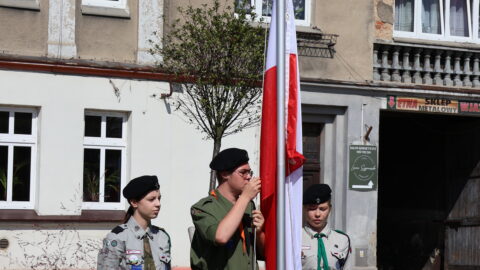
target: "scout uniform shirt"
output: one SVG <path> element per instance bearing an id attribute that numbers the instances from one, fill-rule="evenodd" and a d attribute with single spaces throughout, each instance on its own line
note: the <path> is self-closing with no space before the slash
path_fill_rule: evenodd
<path id="1" fill-rule="evenodd" d="M 148 225 L 146 232 L 139 226 L 132 216 L 127 223 L 117 226 L 107 235 L 103 242 L 103 247 L 100 251 L 98 257 L 97 269 L 102 270 L 116 270 L 120 269 L 125 270 L 146 270 L 145 261 L 144 246 L 149 244 L 155 267 L 156 270 L 170 270 L 170 239 L 168 234 L 162 229 L 152 225 Z M 144 238 L 148 238 L 148 242 Z"/>
<path id="2" fill-rule="evenodd" d="M 350 242 L 349 238 L 346 234 L 332 230 L 328 225 L 318 234 L 308 226 L 305 226 L 302 231 L 302 253 L 301 258 L 303 270 L 326 270 L 325 264 L 322 258 L 325 256 L 328 263 L 328 270 L 333 269 L 343 269 L 350 251 Z M 319 240 L 319 236 L 323 242 L 323 247 L 319 244 Z M 321 252 L 324 247 L 325 253 Z M 318 266 L 320 258 L 320 269 Z"/>
<path id="3" fill-rule="evenodd" d="M 218 245 L 215 241 L 215 235 L 220 222 L 232 208 L 233 204 L 220 194 L 221 193 L 214 189 L 208 197 L 202 199 L 191 207 L 191 211 L 192 219 L 195 226 L 195 232 L 192 240 L 190 257 L 190 261 L 192 270 L 217 270 L 224 269 L 229 270 L 236 269 L 245 270 L 252 269 L 252 264 L 256 264 L 256 262 L 252 262 L 254 258 L 253 253 L 253 230 L 251 213 L 254 208 L 253 202 L 249 203 L 245 211 L 242 221 L 236 231 L 228 242 L 224 245 Z"/>

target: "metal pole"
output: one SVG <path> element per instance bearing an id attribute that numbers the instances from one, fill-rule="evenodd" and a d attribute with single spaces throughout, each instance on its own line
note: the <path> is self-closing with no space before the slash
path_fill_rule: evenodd
<path id="1" fill-rule="evenodd" d="M 277 251 L 276 256 L 277 266 L 277 270 L 285 270 L 285 130 L 285 48 L 285 0 L 278 0 L 276 7 L 276 44 L 277 80 L 277 203 L 277 233 Z"/>

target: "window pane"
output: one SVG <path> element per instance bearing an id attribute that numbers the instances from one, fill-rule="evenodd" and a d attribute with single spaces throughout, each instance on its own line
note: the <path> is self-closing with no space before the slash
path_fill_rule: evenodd
<path id="1" fill-rule="evenodd" d="M 422 32 L 424 33 L 441 34 L 441 26 L 440 5 L 439 0 L 422 0 Z"/>
<path id="2" fill-rule="evenodd" d="M 272 12 L 272 10 L 273 0 L 262 0 L 262 16 L 271 16 Z M 258 2 L 261 0 L 257 0 Z"/>
<path id="3" fill-rule="evenodd" d="M 300 20 L 304 20 L 305 18 L 305 0 L 293 0 L 294 11 L 295 15 L 295 19 Z"/>
<path id="4" fill-rule="evenodd" d="M 120 175 L 121 169 L 121 150 L 106 150 L 105 157 L 105 193 L 104 191 L 105 197 L 104 202 L 120 202 L 120 195 L 121 173 Z"/>
<path id="5" fill-rule="evenodd" d="M 1 111 L 0 112 L 0 133 L 8 133 L 9 125 L 9 112 Z"/>
<path id="6" fill-rule="evenodd" d="M 305 20 L 305 8 L 306 10 L 305 4 L 305 0 L 293 0 L 293 4 L 295 16 L 295 19 L 300 20 Z M 262 16 L 271 16 L 272 14 L 272 10 L 273 0 L 262 0 Z M 257 0 L 258 2 L 261 0 Z"/>
<path id="7" fill-rule="evenodd" d="M 14 115 L 14 133 L 17 134 L 32 134 L 32 113 L 23 113 L 15 112 Z"/>
<path id="8" fill-rule="evenodd" d="M 468 24 L 468 15 L 467 4 L 465 0 L 450 0 L 450 34 L 453 36 L 457 36 L 468 37 L 469 33 Z"/>
<path id="9" fill-rule="evenodd" d="M 99 182 L 100 160 L 100 149 L 84 149 L 84 165 L 83 188 L 83 201 L 88 202 L 99 202 Z"/>
<path id="10" fill-rule="evenodd" d="M 250 14 L 252 10 L 251 1 L 252 0 L 235 0 L 235 4 L 234 2 L 235 8 L 235 12 L 237 13 L 242 10 L 246 10 L 244 11 L 248 14 Z"/>
<path id="11" fill-rule="evenodd" d="M 8 146 L 0 146 L 0 200 L 4 202 L 7 198 L 7 185 L 8 165 Z"/>
<path id="12" fill-rule="evenodd" d="M 100 137 L 101 135 L 101 116 L 94 116 L 86 115 L 85 118 L 85 136 L 94 137 Z"/>
<path id="13" fill-rule="evenodd" d="M 398 31 L 404 31 L 413 32 L 414 7 L 413 2 L 414 4 L 414 0 L 396 0 L 395 3 L 395 18 L 394 29 Z"/>
<path id="14" fill-rule="evenodd" d="M 22 147 L 14 146 L 13 169 L 13 175 L 12 184 L 13 188 L 12 199 L 14 201 L 30 201 L 30 188 L 31 154 L 31 147 Z"/>
<path id="15" fill-rule="evenodd" d="M 120 117 L 107 117 L 106 122 L 107 120 L 106 126 L 107 130 L 106 131 L 106 137 L 113 138 L 122 138 L 122 127 L 123 119 Z"/>

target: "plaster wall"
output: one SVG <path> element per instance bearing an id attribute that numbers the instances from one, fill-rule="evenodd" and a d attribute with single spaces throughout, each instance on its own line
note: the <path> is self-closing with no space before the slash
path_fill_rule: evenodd
<path id="1" fill-rule="evenodd" d="M 190 214 L 190 206 L 208 194 L 208 187 L 210 170 L 208 166 L 213 150 L 213 143 L 207 140 L 178 113 L 174 111 L 171 99 L 161 100 L 153 97 L 169 91 L 169 85 L 164 82 L 140 81 L 102 78 L 58 75 L 9 71 L 0 71 L 0 86 L 1 105 L 35 107 L 39 109 L 37 183 L 37 199 L 35 209 L 39 215 L 79 215 L 81 211 L 81 190 L 83 170 L 83 148 L 84 114 L 85 110 L 100 110 L 124 112 L 128 114 L 127 179 L 146 174 L 156 174 L 159 178 L 162 196 L 162 210 L 153 223 L 166 229 L 172 240 L 173 266 L 189 266 L 189 241 L 187 228 L 192 225 Z M 0 227 L 0 237 L 13 238 L 12 248 L 0 252 L 0 268 L 21 269 L 25 262 L 20 260 L 11 265 L 7 258 L 9 252 L 25 254 L 21 249 L 21 243 L 43 237 L 45 230 L 41 230 L 34 224 L 25 225 L 19 234 L 14 225 L 7 227 L 3 223 Z M 224 138 L 222 148 L 235 147 L 244 148 L 249 151 L 252 169 L 258 172 L 258 140 L 259 128 L 252 128 L 241 133 Z M 99 227 L 92 227 L 87 230 L 78 226 L 79 237 L 98 243 L 114 225 L 109 224 Z M 38 249 L 32 249 L 33 256 L 40 256 Z M 86 268 L 94 266 L 97 261 L 89 261 Z M 53 228 L 51 233 L 58 233 L 61 229 Z M 118 88 L 117 96 L 112 83 Z M 91 249 L 89 256 L 98 251 Z"/>
<path id="2" fill-rule="evenodd" d="M 0 41 L 0 53 L 30 56 L 45 56 L 47 52 L 48 28 L 48 20 L 49 0 L 39 0 L 40 10 L 19 9 L 7 7 L 0 7 L 0 32 L 1 36 Z"/>
<path id="3" fill-rule="evenodd" d="M 372 64 L 374 29 L 374 2 L 370 0 L 349 1 L 345 0 L 334 1 L 318 0 L 314 6 L 312 26 L 321 29 L 324 33 L 335 34 L 339 35 L 337 42 L 334 47 L 336 52 L 333 58 L 304 57 L 300 57 L 300 72 L 302 79 L 325 79 L 347 81 L 367 81 L 372 79 Z"/>
<path id="4" fill-rule="evenodd" d="M 137 58 L 138 36 L 138 1 L 132 1 L 128 1 L 130 13 L 130 18 L 123 18 L 87 15 L 81 13 L 81 1 L 76 1 L 76 21 L 75 36 L 78 58 L 83 59 L 94 59 L 98 61 L 111 61 L 129 63 L 135 63 Z"/>
<path id="5" fill-rule="evenodd" d="M 375 9 L 374 7 L 375 13 L 375 35 L 376 39 L 387 41 L 391 41 L 393 36 L 394 11 L 394 0 L 375 0 Z"/>

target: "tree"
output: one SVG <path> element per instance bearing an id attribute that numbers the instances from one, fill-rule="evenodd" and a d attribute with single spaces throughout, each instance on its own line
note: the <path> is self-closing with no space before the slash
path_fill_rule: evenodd
<path id="1" fill-rule="evenodd" d="M 261 83 L 263 69 L 264 51 L 264 29 L 255 20 L 255 14 L 251 13 L 247 14 L 244 8 L 235 11 L 229 6 L 221 7 L 219 1 L 215 0 L 212 6 L 203 5 L 199 8 L 189 7 L 178 9 L 183 21 L 179 19 L 170 25 L 170 31 L 163 36 L 161 44 L 154 44 L 151 54 L 162 56 L 162 61 L 157 64 L 162 71 L 173 73 L 175 81 L 181 84 L 184 94 L 175 99 L 176 109 L 182 112 L 193 125 L 206 135 L 206 139 L 212 139 L 214 144 L 213 151 L 213 157 L 220 151 L 222 138 L 258 124 L 260 119 L 261 103 Z M 212 170 L 209 189 L 215 188 L 216 180 L 215 174 Z"/>

